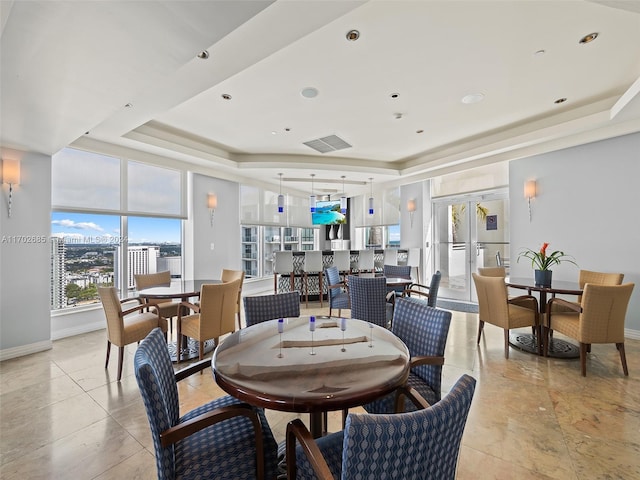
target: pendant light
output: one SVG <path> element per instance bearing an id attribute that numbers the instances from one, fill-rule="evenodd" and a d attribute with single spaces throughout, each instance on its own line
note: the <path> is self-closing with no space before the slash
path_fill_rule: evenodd
<path id="1" fill-rule="evenodd" d="M 374 213 L 374 202 L 372 184 L 373 186 L 373 178 L 369 178 L 370 182 L 371 189 L 371 193 L 368 201 L 369 205 L 369 215 L 373 215 Z"/>
<path id="2" fill-rule="evenodd" d="M 347 198 L 345 194 L 344 182 L 345 176 L 343 176 L 345 175 L 341 176 L 343 189 L 342 195 L 340 198 L 340 211 L 343 215 L 347 213 Z"/>
<path id="3" fill-rule="evenodd" d="M 282 213 L 284 212 L 284 208 L 285 200 L 284 196 L 282 193 L 282 173 L 279 173 L 280 181 L 280 185 L 279 194 L 277 200 L 278 209 L 278 213 Z"/>
<path id="4" fill-rule="evenodd" d="M 315 214 L 316 210 L 316 197 L 314 193 L 314 180 L 315 174 L 311 174 L 311 184 L 312 182 L 311 194 L 309 198 L 310 208 L 310 212 Z"/>

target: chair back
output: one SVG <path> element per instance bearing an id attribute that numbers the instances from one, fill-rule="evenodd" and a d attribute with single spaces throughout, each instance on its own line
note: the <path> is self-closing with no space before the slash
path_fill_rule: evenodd
<path id="1" fill-rule="evenodd" d="M 107 335 L 110 342 L 118 346 L 124 346 L 124 322 L 122 314 L 122 307 L 118 295 L 116 287 L 98 287 L 98 291 L 102 304 L 104 310 L 107 323 Z"/>
<path id="2" fill-rule="evenodd" d="M 324 271 L 327 284 L 328 290 L 329 299 L 335 298 L 341 293 L 340 289 L 336 288 L 328 288 L 335 285 L 341 284 L 342 282 L 338 268 L 337 266 L 332 266 L 327 268 Z"/>
<path id="3" fill-rule="evenodd" d="M 402 278 L 411 279 L 411 266 L 407 265 L 394 265 L 384 264 L 383 269 L 383 275 L 386 277 L 397 277 Z"/>
<path id="4" fill-rule="evenodd" d="M 396 249 L 384 249 L 383 254 L 383 259 L 384 265 L 398 265 L 398 250 Z"/>
<path id="5" fill-rule="evenodd" d="M 235 318 L 236 308 L 241 279 L 226 283 L 212 284 L 204 284 L 201 286 L 200 299 L 200 319 L 199 326 L 201 339 L 206 339 L 217 338 L 224 334 L 234 332 L 236 323 Z"/>
<path id="6" fill-rule="evenodd" d="M 388 325 L 386 296 L 387 292 L 386 281 L 385 277 L 371 277 L 349 276 L 348 282 L 351 310 L 351 318 L 363 320 L 386 328 Z"/>
<path id="7" fill-rule="evenodd" d="M 478 300 L 479 312 L 479 320 L 504 328 L 509 328 L 509 317 L 507 299 L 507 291 L 503 277 L 487 276 L 482 276 L 472 272 Z"/>
<path id="8" fill-rule="evenodd" d="M 506 275 L 506 270 L 504 266 L 500 266 L 496 267 L 478 267 L 478 274 L 481 276 L 496 277 L 500 277 L 504 278 Z"/>
<path id="9" fill-rule="evenodd" d="M 292 251 L 275 251 L 274 254 L 274 265 L 273 270 L 275 274 L 288 274 L 294 271 L 293 255 Z"/>
<path id="10" fill-rule="evenodd" d="M 432 276 L 429 289 L 429 296 L 427 304 L 432 307 L 436 307 L 437 303 L 437 298 L 440 284 L 441 280 L 441 273 L 438 269 Z"/>
<path id="11" fill-rule="evenodd" d="M 339 272 L 346 272 L 350 271 L 351 267 L 350 258 L 350 250 L 334 250 L 333 253 L 333 266 L 335 266 Z"/>
<path id="12" fill-rule="evenodd" d="M 579 282 L 580 288 L 584 288 L 585 284 L 589 283 L 601 285 L 621 285 L 624 278 L 624 274 L 616 273 L 607 273 L 584 270 L 580 270 L 579 275 Z M 577 300 L 578 304 L 582 302 L 582 296 L 578 296 Z"/>
<path id="13" fill-rule="evenodd" d="M 300 316 L 300 293 L 297 291 L 285 293 L 259 296 L 245 296 L 243 299 L 245 315 L 245 319 L 247 327 L 255 324 L 274 319 Z"/>
<path id="14" fill-rule="evenodd" d="M 135 354 L 134 361 L 135 375 L 145 407 L 151 430 L 155 450 L 155 454 L 158 476 L 159 480 L 174 479 L 174 444 L 162 448 L 160 437 L 160 433 L 178 424 L 179 418 L 179 407 L 178 392 L 172 364 L 164 335 L 160 329 L 156 328 L 142 340 Z"/>
<path id="15" fill-rule="evenodd" d="M 423 356 L 444 356 L 447 338 L 452 316 L 450 311 L 438 309 L 428 305 L 423 301 L 407 298 L 397 298 L 395 306 L 392 327 L 392 332 L 404 342 L 408 349 L 412 358 Z M 441 399 L 441 385 L 442 365 L 420 365 L 412 368 L 411 372 L 425 381 L 435 393 L 437 400 Z"/>
<path id="16" fill-rule="evenodd" d="M 322 251 L 316 250 L 310 250 L 304 252 L 304 261 L 303 272 L 322 272 L 323 270 Z"/>
<path id="17" fill-rule="evenodd" d="M 137 290 L 159 286 L 169 286 L 171 282 L 171 278 L 170 271 L 164 271 L 155 273 L 147 274 L 138 274 L 134 275 L 134 280 Z"/>
<path id="18" fill-rule="evenodd" d="M 221 282 L 225 283 L 237 280 L 240 280 L 240 284 L 238 292 L 236 311 L 237 314 L 240 310 L 241 298 L 243 282 L 245 277 L 245 272 L 241 270 L 237 270 L 223 269 L 221 273 Z"/>
<path id="19" fill-rule="evenodd" d="M 359 271 L 372 271 L 375 269 L 374 256 L 375 250 L 367 249 L 365 250 L 359 250 L 358 255 L 357 267 Z"/>
<path id="20" fill-rule="evenodd" d="M 400 414 L 349 414 L 345 424 L 342 461 L 342 478 L 361 478 L 365 479 L 388 478 L 400 478 L 404 480 L 424 480 L 428 479 L 451 480 L 455 478 L 457 463 L 462 437 L 475 389 L 476 379 L 464 374 L 456 383 L 453 388 L 441 401 L 426 409 Z"/>
<path id="21" fill-rule="evenodd" d="M 580 317 L 578 338 L 580 342 L 588 344 L 595 343 L 624 343 L 624 328 L 627 308 L 634 286 L 633 282 L 622 285 L 599 285 L 588 283 L 584 287 L 582 298 L 582 312 Z"/>

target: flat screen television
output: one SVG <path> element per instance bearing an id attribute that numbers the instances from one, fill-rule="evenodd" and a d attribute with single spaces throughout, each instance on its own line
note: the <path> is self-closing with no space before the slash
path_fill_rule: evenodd
<path id="1" fill-rule="evenodd" d="M 346 223 L 346 214 L 342 214 L 340 211 L 340 200 L 330 200 L 328 201 L 320 201 L 316 202 L 316 212 L 311 213 L 313 225 L 334 225 L 344 223 Z"/>

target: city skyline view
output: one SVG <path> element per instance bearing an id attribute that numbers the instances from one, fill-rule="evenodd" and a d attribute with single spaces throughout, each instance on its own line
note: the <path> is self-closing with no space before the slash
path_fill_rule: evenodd
<path id="1" fill-rule="evenodd" d="M 88 214 L 65 212 L 53 212 L 51 219 L 51 236 L 64 238 L 66 244 L 121 244 L 120 216 L 116 215 Z M 132 244 L 157 243 L 170 243 L 177 244 L 181 243 L 181 227 L 179 219 L 171 219 L 147 217 L 137 217 L 129 216 L 128 221 L 128 243 Z"/>

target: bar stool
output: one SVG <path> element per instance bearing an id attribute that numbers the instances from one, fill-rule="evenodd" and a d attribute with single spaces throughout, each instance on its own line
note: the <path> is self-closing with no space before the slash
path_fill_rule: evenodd
<path id="1" fill-rule="evenodd" d="M 384 255 L 383 261 L 383 265 L 391 265 L 395 266 L 398 265 L 398 250 L 396 249 L 384 249 L 383 253 Z"/>
<path id="2" fill-rule="evenodd" d="M 290 275 L 290 292 L 294 291 L 294 272 L 293 253 L 290 251 L 276 251 L 274 254 L 274 293 L 278 294 L 278 275 Z"/>
<path id="3" fill-rule="evenodd" d="M 374 255 L 374 250 L 369 249 L 365 250 L 359 250 L 358 254 L 358 258 L 357 267 L 359 273 L 366 272 L 375 272 Z"/>
<path id="4" fill-rule="evenodd" d="M 333 252 L 333 264 L 338 270 L 338 271 L 343 277 L 351 273 L 350 252 L 349 250 L 337 250 Z"/>
<path id="5" fill-rule="evenodd" d="M 419 269 L 420 264 L 421 248 L 410 248 L 408 252 L 407 265 L 411 267 L 411 269 L 415 268 L 417 277 L 417 283 L 421 283 L 420 278 L 420 267 Z"/>
<path id="6" fill-rule="evenodd" d="M 304 286 L 303 286 L 305 293 L 305 304 L 308 309 L 308 296 L 309 292 L 308 275 L 310 273 L 318 273 L 318 288 L 321 308 L 323 305 L 323 278 L 322 271 L 323 273 L 322 251 L 316 250 L 312 251 L 305 251 L 303 270 L 304 278 L 303 276 Z"/>

